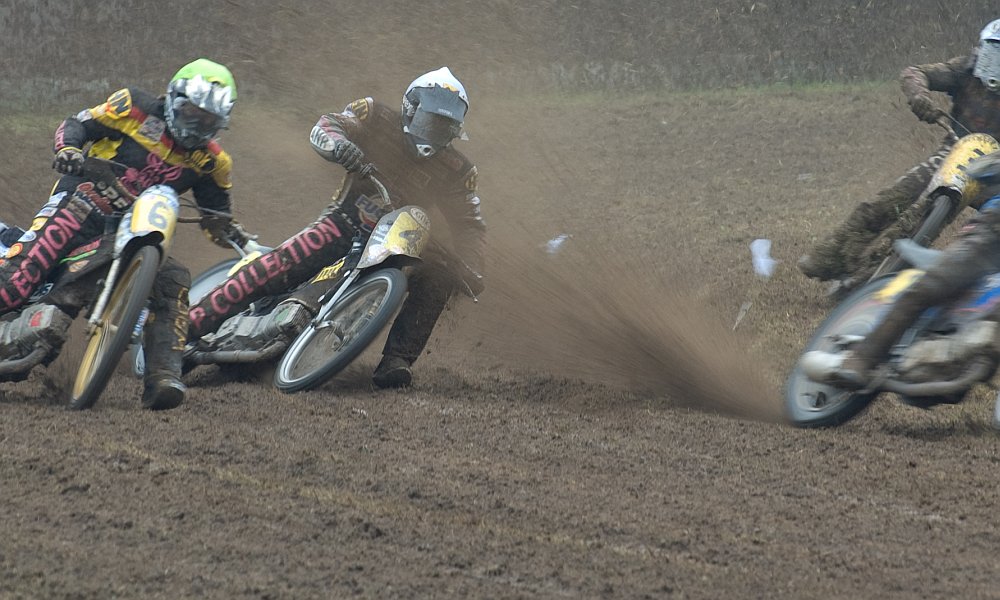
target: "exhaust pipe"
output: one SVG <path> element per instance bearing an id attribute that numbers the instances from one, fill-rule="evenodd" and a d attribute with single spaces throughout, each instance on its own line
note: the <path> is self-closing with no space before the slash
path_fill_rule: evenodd
<path id="1" fill-rule="evenodd" d="M 47 353 L 47 349 L 38 347 L 25 357 L 20 359 L 4 361 L 0 364 L 0 376 L 16 375 L 25 373 L 42 361 Z"/>
<path id="2" fill-rule="evenodd" d="M 185 360 L 197 365 L 218 364 L 247 363 L 266 361 L 279 356 L 288 346 L 287 342 L 282 341 L 274 343 L 259 350 L 239 350 L 206 352 L 200 351 L 195 351 L 185 356 Z"/>

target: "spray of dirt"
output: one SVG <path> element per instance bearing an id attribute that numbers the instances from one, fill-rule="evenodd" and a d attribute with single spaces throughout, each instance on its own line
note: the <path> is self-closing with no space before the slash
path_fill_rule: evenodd
<path id="1" fill-rule="evenodd" d="M 766 421 L 781 421 L 782 414 L 772 389 L 762 375 L 762 371 L 727 328 L 671 281 L 651 280 L 641 264 L 595 247 L 579 248 L 553 255 L 538 250 L 537 237 L 525 235 L 524 239 L 493 240 L 490 270 L 490 288 L 475 324 L 486 351 L 508 363 L 554 375 L 587 380 L 639 392 L 663 395 L 679 405 Z"/>

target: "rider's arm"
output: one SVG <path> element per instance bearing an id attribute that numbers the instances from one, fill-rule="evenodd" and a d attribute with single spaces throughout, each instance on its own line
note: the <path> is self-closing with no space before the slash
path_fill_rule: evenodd
<path id="1" fill-rule="evenodd" d="M 128 115 L 132 108 L 131 93 L 129 89 L 122 89 L 111 95 L 106 102 L 91 108 L 83 110 L 76 115 L 67 118 L 60 124 L 55 133 L 53 149 L 55 153 L 66 147 L 73 147 L 81 149 L 89 142 L 105 138 L 115 140 L 121 139 L 125 134 L 107 124 Z"/>
<path id="2" fill-rule="evenodd" d="M 477 187 L 477 169 L 473 165 L 461 180 L 461 187 L 448 194 L 447 199 L 439 204 L 442 213 L 448 223 L 456 253 L 471 269 L 482 276 L 486 244 L 486 227 L 481 213 Z"/>
<path id="3" fill-rule="evenodd" d="M 971 72 L 971 56 L 960 56 L 946 62 L 909 66 L 901 72 L 901 84 L 904 95 L 911 104 L 913 99 L 921 95 L 926 95 L 931 91 L 951 93 L 958 89 L 965 75 Z"/>
<path id="4" fill-rule="evenodd" d="M 363 98 L 352 103 L 341 113 L 331 113 L 322 115 L 310 133 L 310 143 L 314 150 L 328 161 L 338 162 L 333 155 L 333 150 L 338 140 L 350 140 L 361 127 L 361 122 L 368 114 L 371 109 L 373 102 L 371 98 Z"/>

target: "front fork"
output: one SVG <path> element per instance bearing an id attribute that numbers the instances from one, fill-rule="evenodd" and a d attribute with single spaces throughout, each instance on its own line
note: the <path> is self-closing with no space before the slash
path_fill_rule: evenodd
<path id="1" fill-rule="evenodd" d="M 100 321 L 106 308 L 108 301 L 117 281 L 122 262 L 122 255 L 117 251 L 108 271 L 101 284 L 101 290 L 98 297 L 91 310 L 88 320 L 87 335 L 91 334 Z M 114 214 L 106 217 L 104 236 L 115 235 L 122 220 L 121 215 Z"/>

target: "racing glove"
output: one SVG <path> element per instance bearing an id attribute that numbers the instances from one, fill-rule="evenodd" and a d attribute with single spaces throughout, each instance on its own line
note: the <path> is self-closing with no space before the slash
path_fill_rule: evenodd
<path id="1" fill-rule="evenodd" d="M 334 146 L 331 153 L 334 161 L 342 166 L 349 172 L 354 172 L 359 170 L 364 164 L 364 154 L 360 148 L 354 143 L 349 140 L 343 139 L 335 140 Z"/>
<path id="2" fill-rule="evenodd" d="M 73 146 L 66 146 L 59 149 L 56 153 L 53 162 L 53 168 L 58 172 L 65 175 L 78 175 L 82 174 L 84 160 L 84 156 L 81 149 Z"/>
<path id="3" fill-rule="evenodd" d="M 934 123 L 946 113 L 935 106 L 931 98 L 925 94 L 920 94 L 913 97 L 909 102 L 910 110 L 921 120 L 930 123 Z"/>
<path id="4" fill-rule="evenodd" d="M 247 232 L 240 224 L 226 217 L 215 215 L 209 215 L 202 217 L 200 225 L 210 241 L 219 246 L 227 249 L 231 248 L 229 241 L 236 243 L 242 249 L 250 240 L 256 240 L 258 236 Z"/>

